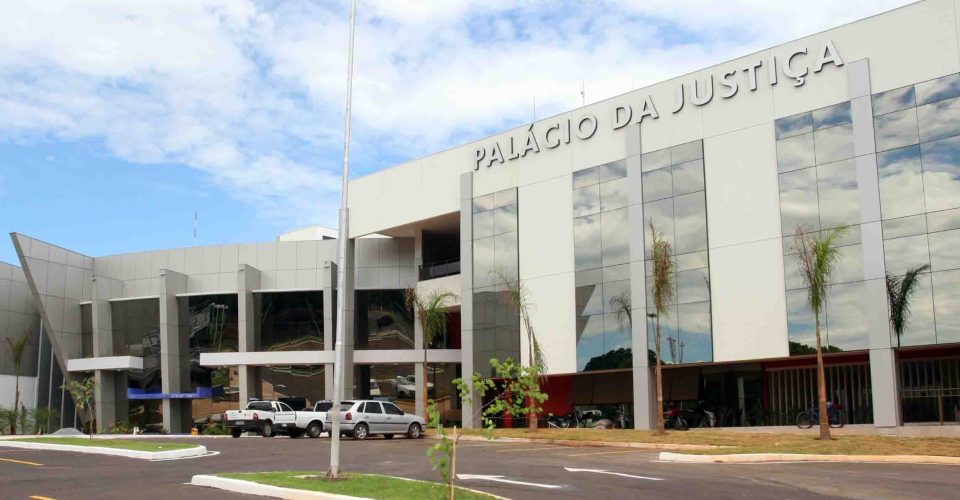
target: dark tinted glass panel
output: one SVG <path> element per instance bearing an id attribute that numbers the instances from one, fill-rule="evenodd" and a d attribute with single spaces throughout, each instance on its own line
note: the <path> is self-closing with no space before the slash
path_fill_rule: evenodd
<path id="1" fill-rule="evenodd" d="M 817 130 L 847 123 L 851 123 L 851 106 L 849 101 L 817 110 L 812 112 L 813 126 L 814 130 Z"/>
<path id="2" fill-rule="evenodd" d="M 415 397 L 416 387 L 414 369 L 414 364 L 384 364 L 380 365 L 361 365 L 353 367 L 356 387 L 355 392 L 359 399 L 379 399 L 388 400 L 396 405 L 405 412 L 413 413 L 415 409 Z M 383 413 L 379 403 L 367 402 L 366 407 L 366 413 Z"/>
<path id="3" fill-rule="evenodd" d="M 909 108 L 899 111 L 880 116 L 874 119 L 876 145 L 877 151 L 883 151 L 919 143 L 919 132 L 916 108 Z"/>
<path id="4" fill-rule="evenodd" d="M 872 96 L 873 114 L 876 116 L 903 109 L 916 106 L 915 90 L 913 86 L 909 86 L 877 94 Z"/>
<path id="5" fill-rule="evenodd" d="M 361 290 L 356 292 L 356 349 L 411 349 L 415 347 L 414 338 L 413 315 L 406 305 L 403 290 Z"/>
<path id="6" fill-rule="evenodd" d="M 923 182 L 926 205 L 926 210 L 932 212 L 960 207 L 960 137 L 954 137 L 921 145 L 923 172 Z"/>
<path id="7" fill-rule="evenodd" d="M 815 165 L 814 139 L 812 134 L 805 134 L 777 141 L 777 154 L 778 168 L 779 172 L 787 172 Z"/>
<path id="8" fill-rule="evenodd" d="M 258 298 L 260 303 L 259 340 L 258 351 L 288 351 L 323 350 L 323 292 L 293 292 L 291 293 L 272 293 L 260 294 Z"/>
<path id="9" fill-rule="evenodd" d="M 853 131 L 852 124 L 846 124 L 829 128 L 819 130 L 814 132 L 815 154 L 817 164 L 824 164 L 854 157 L 853 140 Z"/>
<path id="10" fill-rule="evenodd" d="M 142 389 L 148 392 L 161 392 L 161 353 L 159 323 L 159 299 L 143 299 L 112 302 L 110 306 L 114 340 L 113 355 L 125 355 L 143 358 L 143 369 L 126 372 L 128 377 L 128 387 Z M 181 305 L 185 302 L 182 298 Z"/>
<path id="11" fill-rule="evenodd" d="M 802 113 L 794 116 L 779 119 L 775 121 L 776 138 L 777 140 L 812 132 L 813 130 L 812 113 Z"/>
<path id="12" fill-rule="evenodd" d="M 960 134 L 960 98 L 953 98 L 918 107 L 917 112 L 921 142 L 925 142 L 954 136 Z"/>
<path id="13" fill-rule="evenodd" d="M 960 75 L 955 74 L 926 82 L 916 84 L 915 88 L 917 104 L 922 105 L 941 100 L 960 96 Z"/>
<path id="14" fill-rule="evenodd" d="M 923 213 L 925 211 L 923 177 L 920 158 L 920 148 L 916 146 L 908 147 L 877 154 L 882 215 L 884 219 L 896 218 Z"/>

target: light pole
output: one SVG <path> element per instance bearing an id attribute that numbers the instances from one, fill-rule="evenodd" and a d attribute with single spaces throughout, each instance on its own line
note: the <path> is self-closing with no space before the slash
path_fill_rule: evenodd
<path id="1" fill-rule="evenodd" d="M 341 319 L 336 322 L 336 330 L 334 374 L 334 394 L 332 400 L 332 417 L 330 463 L 327 478 L 335 478 L 339 477 L 340 462 L 340 408 L 343 391 L 345 363 L 344 342 L 344 321 L 346 305 L 346 268 L 349 232 L 348 227 L 348 189 L 351 122 L 351 110 L 356 0 L 351 0 L 346 96 L 345 101 L 345 121 L 341 203 L 339 214 L 337 253 L 337 317 Z"/>

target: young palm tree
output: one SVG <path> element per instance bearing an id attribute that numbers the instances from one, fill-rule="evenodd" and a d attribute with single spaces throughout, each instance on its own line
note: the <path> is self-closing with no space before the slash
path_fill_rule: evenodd
<path id="1" fill-rule="evenodd" d="M 919 284 L 919 275 L 931 269 L 928 263 L 908 269 L 903 278 L 890 274 L 886 274 L 886 286 L 888 295 L 889 315 L 889 322 L 896 336 L 898 349 L 900 347 L 902 335 L 911 315 L 910 302 Z"/>
<path id="2" fill-rule="evenodd" d="M 17 428 L 17 422 L 21 413 L 19 386 L 19 378 L 23 360 L 28 340 L 29 332 L 25 331 L 22 335 L 15 340 L 9 337 L 6 338 L 7 346 L 13 360 L 15 372 L 15 400 L 13 408 L 13 418 L 10 419 L 10 434 L 16 434 Z"/>
<path id="3" fill-rule="evenodd" d="M 447 321 L 449 308 L 453 306 L 460 297 L 449 290 L 437 290 L 424 297 L 419 296 L 415 289 L 406 289 L 405 294 L 405 299 L 408 307 L 415 313 L 422 330 L 423 338 L 423 350 L 424 354 L 423 367 L 424 378 L 423 383 L 424 405 L 425 409 L 429 399 L 429 375 L 427 356 L 428 350 L 434 339 L 444 337 L 447 333 Z"/>
<path id="4" fill-rule="evenodd" d="M 830 440 L 829 416 L 827 412 L 826 382 L 820 329 L 821 317 L 827 302 L 828 285 L 835 271 L 839 256 L 838 240 L 847 232 L 847 227 L 839 227 L 821 234 L 805 232 L 799 225 L 795 233 L 795 245 L 798 255 L 798 265 L 801 278 L 808 289 L 808 302 L 815 317 L 815 327 L 818 385 L 818 395 L 820 426 L 820 440 Z"/>
<path id="5" fill-rule="evenodd" d="M 538 376 L 543 376 L 547 370 L 547 364 L 545 354 L 537 337 L 529 315 L 534 308 L 529 290 L 515 274 L 508 272 L 500 267 L 496 271 L 498 283 L 504 287 L 504 293 L 517 310 L 526 333 L 529 347 L 528 360 L 528 366 L 534 368 Z M 536 414 L 530 414 L 528 420 L 529 428 L 536 429 L 538 423 Z M 535 401 L 530 401 L 530 407 L 535 406 Z"/>
<path id="6" fill-rule="evenodd" d="M 661 349 L 661 338 L 660 317 L 667 312 L 673 301 L 674 293 L 674 262 L 672 256 L 672 246 L 656 228 L 651 221 L 650 226 L 651 236 L 653 275 L 652 298 L 656 312 L 655 317 L 656 386 L 657 406 L 656 417 L 657 435 L 665 435 L 665 427 L 663 411 L 663 399 Z"/>

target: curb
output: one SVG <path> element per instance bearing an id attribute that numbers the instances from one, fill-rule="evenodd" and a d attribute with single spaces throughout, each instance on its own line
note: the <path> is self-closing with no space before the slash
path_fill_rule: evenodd
<path id="1" fill-rule="evenodd" d="M 599 447 L 626 448 L 655 451 L 660 450 L 685 450 L 689 451 L 721 449 L 725 446 L 688 444 L 650 443 L 607 441 L 588 441 L 553 439 L 521 438 L 507 437 L 490 439 L 480 436 L 467 436 L 459 438 L 465 441 L 484 441 L 510 443 L 536 443 L 580 447 Z M 429 439 L 439 439 L 435 436 L 430 435 Z"/>
<path id="2" fill-rule="evenodd" d="M 907 455 L 834 455 L 812 454 L 783 454 L 767 453 L 745 454 L 699 455 L 665 452 L 661 452 L 658 460 L 664 462 L 689 463 L 757 463 L 790 462 L 800 463 L 807 462 L 854 463 L 884 463 L 919 464 L 960 465 L 960 457 Z"/>
<path id="3" fill-rule="evenodd" d="M 154 452 L 101 447 L 24 442 L 10 441 L 0 441 L 0 447 L 53 451 L 66 451 L 80 453 L 107 455 L 146 460 L 160 460 L 188 458 L 206 455 L 208 450 L 203 446 L 198 446 L 191 448 Z"/>
<path id="4" fill-rule="evenodd" d="M 250 481 L 207 475 L 195 475 L 191 478 L 190 485 L 200 486 L 238 493 L 291 500 L 310 499 L 341 500 L 353 499 L 370 500 L 363 497 L 356 497 L 322 492 L 318 492 L 272 486 Z"/>

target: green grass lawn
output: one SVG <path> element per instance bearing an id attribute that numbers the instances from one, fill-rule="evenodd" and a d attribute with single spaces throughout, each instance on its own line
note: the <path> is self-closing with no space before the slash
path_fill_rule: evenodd
<path id="1" fill-rule="evenodd" d="M 90 439 L 86 437 L 38 437 L 34 438 L 15 439 L 14 441 L 39 443 L 82 446 L 93 447 L 112 448 L 154 452 L 175 450 L 193 448 L 197 446 L 196 444 L 175 443 L 163 441 L 122 439 Z"/>
<path id="2" fill-rule="evenodd" d="M 848 455 L 922 455 L 960 457 L 960 438 L 909 438 L 869 435 L 835 435 L 831 441 L 819 441 L 815 432 L 801 434 L 795 433 L 751 433 L 708 431 L 668 431 L 665 436 L 658 436 L 652 431 L 621 429 L 600 430 L 596 429 L 496 429 L 493 433 L 494 438 L 505 437 L 582 441 L 625 442 L 661 444 L 692 444 L 718 446 L 714 449 L 682 451 L 686 453 L 710 454 L 753 453 L 790 453 Z M 463 433 L 475 435 L 484 435 L 483 430 L 469 429 Z"/>
<path id="3" fill-rule="evenodd" d="M 222 477 L 251 481 L 268 485 L 337 494 L 370 498 L 381 500 L 396 500 L 446 498 L 447 486 L 439 483 L 406 480 L 372 474 L 343 474 L 344 480 L 328 481 L 323 479 L 323 473 L 304 471 L 283 471 L 278 472 L 218 474 Z M 457 499 L 490 500 L 492 496 L 458 488 Z"/>

